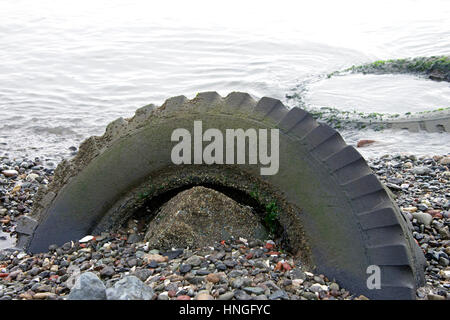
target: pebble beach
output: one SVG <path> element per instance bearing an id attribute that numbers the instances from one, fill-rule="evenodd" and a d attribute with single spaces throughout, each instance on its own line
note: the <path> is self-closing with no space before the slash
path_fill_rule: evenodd
<path id="1" fill-rule="evenodd" d="M 317 273 L 303 265 L 301 261 L 271 240 L 253 240 L 241 238 L 218 242 L 199 248 L 178 248 L 162 252 L 151 247 L 143 239 L 143 235 L 125 227 L 114 233 L 103 233 L 99 235 L 88 235 L 79 241 L 69 242 L 60 247 L 52 245 L 46 253 L 31 255 L 19 250 L 9 248 L 14 242 L 14 224 L 20 216 L 30 212 L 37 189 L 49 184 L 52 180 L 55 164 L 41 159 L 11 159 L 4 157 L 0 159 L 0 300 L 23 299 L 134 299 L 157 300 L 268 300 L 321 300 L 368 299 L 339 287 L 339 281 Z M 427 261 L 426 274 L 426 285 L 417 290 L 417 299 L 440 300 L 450 299 L 450 231 L 450 155 L 419 157 L 411 155 L 387 155 L 378 158 L 368 159 L 369 166 L 391 191 L 405 218 L 410 221 L 413 235 L 423 251 Z"/>

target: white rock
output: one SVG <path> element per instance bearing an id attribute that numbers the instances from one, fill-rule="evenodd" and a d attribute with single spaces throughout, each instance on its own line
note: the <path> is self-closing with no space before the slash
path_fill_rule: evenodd
<path id="1" fill-rule="evenodd" d="M 449 280 L 450 278 L 450 270 L 442 270 L 441 269 L 440 274 L 444 279 Z"/>
<path id="2" fill-rule="evenodd" d="M 315 283 L 317 284 L 313 284 L 309 289 L 313 292 L 317 292 L 317 293 L 321 291 L 329 291 L 328 286 L 324 285 L 322 285 Z"/>
<path id="3" fill-rule="evenodd" d="M 413 206 L 409 206 L 411 207 L 407 207 L 400 209 L 405 212 L 409 212 L 412 213 L 417 211 L 417 207 Z"/>
<path id="4" fill-rule="evenodd" d="M 427 213 L 421 212 L 413 212 L 412 214 L 415 219 L 419 222 L 427 226 L 430 226 L 432 219 L 433 219 L 431 215 Z"/>
<path id="5" fill-rule="evenodd" d="M 158 300 L 169 300 L 168 292 L 166 290 L 165 292 L 161 292 L 158 296 Z"/>
<path id="6" fill-rule="evenodd" d="M 18 254 L 17 257 L 19 259 L 21 259 L 27 256 L 27 254 L 23 252 L 22 252 Z"/>
<path id="7" fill-rule="evenodd" d="M 35 181 L 37 177 L 38 179 L 39 175 L 34 173 L 31 173 L 27 175 L 26 180 L 29 181 Z"/>
<path id="8" fill-rule="evenodd" d="M 90 235 L 86 236 L 79 240 L 80 243 L 83 243 L 91 241 L 94 237 Z"/>
<path id="9" fill-rule="evenodd" d="M 50 266 L 50 260 L 47 258 L 45 258 L 42 265 L 44 267 Z"/>
<path id="10" fill-rule="evenodd" d="M 292 281 L 292 285 L 297 288 L 298 287 L 302 286 L 300 285 L 303 284 L 304 280 L 302 279 L 293 279 Z"/>
<path id="11" fill-rule="evenodd" d="M 13 177 L 18 175 L 18 171 L 14 170 L 3 170 L 2 173 L 5 177 Z"/>
<path id="12" fill-rule="evenodd" d="M 245 244 L 247 245 L 248 241 L 247 239 L 240 237 L 239 240 Z"/>

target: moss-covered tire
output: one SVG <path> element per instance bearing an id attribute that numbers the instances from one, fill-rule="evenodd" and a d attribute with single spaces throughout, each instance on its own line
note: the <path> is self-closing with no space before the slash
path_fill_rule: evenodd
<path id="1" fill-rule="evenodd" d="M 370 63 L 351 67 L 341 71 L 336 71 L 327 75 L 328 78 L 338 75 L 344 75 L 348 73 L 377 74 L 407 74 L 420 76 L 433 80 L 450 82 L 450 56 L 433 56 L 429 57 L 420 57 L 401 59 L 380 60 Z M 351 120 L 360 126 L 375 128 L 403 129 L 412 132 L 426 131 L 431 132 L 443 132 L 450 133 L 450 109 L 437 109 L 431 112 L 421 112 L 413 114 L 407 114 L 393 118 L 388 117 L 380 118 L 361 119 L 357 121 Z M 345 116 L 342 116 L 340 120 L 345 121 Z"/>
<path id="2" fill-rule="evenodd" d="M 381 183 L 371 171 L 363 158 L 353 147 L 346 145 L 339 133 L 327 126 L 318 124 L 307 112 L 298 108 L 288 109 L 278 100 L 266 97 L 256 101 L 245 93 L 234 92 L 223 98 L 214 92 L 205 92 L 190 101 L 183 96 L 168 99 L 159 109 L 152 105 L 139 109 L 132 119 L 119 119 L 110 124 L 102 137 L 92 137 L 83 142 L 76 158 L 61 163 L 56 170 L 54 180 L 46 192 L 40 194 L 33 213 L 37 226 L 33 231 L 28 218 L 20 234 L 20 242 L 31 252 L 45 252 L 51 244 L 62 244 L 70 240 L 76 240 L 88 234 L 99 232 L 124 219 L 122 208 L 132 209 L 138 194 L 142 196 L 143 186 L 150 187 L 153 178 L 168 168 L 175 170 L 177 180 L 182 184 L 189 168 L 190 181 L 226 183 L 227 179 L 208 180 L 205 174 L 220 176 L 229 166 L 217 165 L 209 172 L 208 166 L 194 165 L 177 172 L 171 161 L 171 150 L 175 143 L 171 141 L 171 132 L 177 128 L 185 128 L 192 132 L 194 120 L 203 120 L 203 129 L 216 128 L 223 130 L 230 128 L 280 128 L 280 162 L 278 174 L 270 176 L 260 176 L 258 165 L 239 165 L 234 174 L 237 180 L 246 175 L 253 176 L 281 192 L 286 201 L 302 209 L 298 217 L 302 224 L 311 254 L 312 264 L 321 272 L 356 294 L 362 294 L 375 299 L 415 299 L 415 288 L 423 283 L 424 256 L 412 236 L 408 225 Z M 381 289 L 367 288 L 368 269 L 372 265 L 380 266 L 381 274 Z M 290 229 L 289 220 L 284 220 L 284 227 Z"/>

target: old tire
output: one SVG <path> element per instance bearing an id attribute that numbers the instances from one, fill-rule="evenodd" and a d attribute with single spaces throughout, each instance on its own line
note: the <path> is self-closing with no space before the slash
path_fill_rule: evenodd
<path id="1" fill-rule="evenodd" d="M 307 112 L 298 108 L 288 109 L 278 100 L 265 97 L 256 102 L 249 94 L 234 92 L 223 98 L 214 92 L 205 92 L 190 101 L 183 96 L 168 99 L 159 109 L 152 105 L 139 109 L 131 120 L 119 119 L 110 124 L 103 137 L 91 137 L 82 144 L 78 155 L 72 160 L 61 163 L 55 173 L 55 178 L 46 193 L 40 194 L 40 201 L 35 205 L 33 217 L 37 222 L 36 230 L 22 233 L 20 240 L 30 252 L 45 252 L 51 244 L 61 244 L 104 229 L 115 219 L 114 212 L 126 205 L 130 195 L 157 172 L 173 165 L 170 158 L 170 151 L 174 144 L 169 138 L 174 128 L 185 128 L 192 131 L 193 120 L 203 120 L 203 128 L 280 128 L 280 164 L 278 174 L 263 177 L 264 181 L 282 191 L 286 199 L 303 210 L 299 216 L 311 251 L 311 258 L 318 271 L 333 279 L 352 292 L 376 299 L 415 299 L 415 288 L 423 283 L 424 256 L 411 235 L 408 225 L 380 182 L 370 170 L 362 156 L 352 147 L 345 144 L 339 133 L 325 125 L 318 124 Z M 381 274 L 381 288 L 369 290 L 367 286 L 367 268 L 372 265 L 380 266 Z M 240 165 L 250 175 L 260 175 L 255 166 Z M 200 165 L 196 171 L 200 175 L 204 167 Z"/>

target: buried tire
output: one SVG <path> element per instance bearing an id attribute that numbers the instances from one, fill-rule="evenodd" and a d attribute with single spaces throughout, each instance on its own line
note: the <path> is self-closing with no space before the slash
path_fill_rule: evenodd
<path id="1" fill-rule="evenodd" d="M 430 57 L 421 57 L 401 59 L 379 60 L 372 63 L 355 66 L 353 66 L 342 71 L 336 71 L 326 76 L 329 78 L 336 75 L 342 75 L 348 73 L 377 74 L 407 74 L 425 77 L 431 80 L 450 82 L 450 56 L 432 56 Z M 355 122 L 360 126 L 376 128 L 400 129 L 408 130 L 411 132 L 418 132 L 422 130 L 430 132 L 443 132 L 450 133 L 450 109 L 445 109 L 441 108 L 429 112 L 421 112 L 413 114 L 398 115 L 390 119 L 385 117 L 365 119 Z M 344 117 L 339 121 L 345 121 Z"/>
<path id="2" fill-rule="evenodd" d="M 77 156 L 69 161 L 63 161 L 56 170 L 54 180 L 45 192 L 40 192 L 31 217 L 25 218 L 18 227 L 19 243 L 32 253 L 46 251 L 51 244 L 60 244 L 111 229 L 127 220 L 139 207 L 168 192 L 195 185 L 215 186 L 237 190 L 264 203 L 275 200 L 283 210 L 278 220 L 296 252 L 319 272 L 336 281 L 352 292 L 376 299 L 415 299 L 415 289 L 424 283 L 423 271 L 425 262 L 422 252 L 412 237 L 408 224 L 380 182 L 371 171 L 362 157 L 353 147 L 347 145 L 336 131 L 325 125 L 318 124 L 307 112 L 298 108 L 288 109 L 278 100 L 266 97 L 256 102 L 246 93 L 232 93 L 223 98 L 214 92 L 205 92 L 190 101 L 183 96 L 168 99 L 160 108 L 150 105 L 137 110 L 133 119 L 119 119 L 109 124 L 103 137 L 91 137 L 83 143 Z M 228 128 L 279 128 L 279 172 L 274 175 L 261 176 L 259 165 L 174 165 L 171 160 L 171 150 L 175 143 L 171 141 L 171 133 L 178 128 L 185 128 L 192 133 L 194 120 L 201 120 L 204 128 L 217 128 L 223 132 Z M 368 269 L 373 264 L 381 269 L 381 288 L 371 290 L 367 287 Z"/>

